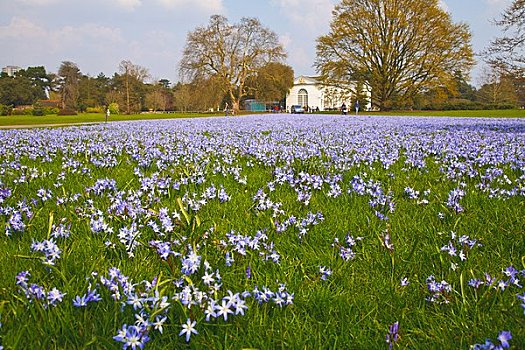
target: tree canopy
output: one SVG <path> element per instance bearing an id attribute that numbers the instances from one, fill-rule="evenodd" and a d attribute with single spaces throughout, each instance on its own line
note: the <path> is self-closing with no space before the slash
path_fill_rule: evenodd
<path id="1" fill-rule="evenodd" d="M 329 33 L 318 38 L 316 68 L 323 77 L 331 81 L 345 83 L 349 81 L 366 80 L 371 89 L 373 96 L 372 103 L 381 109 L 387 109 L 401 105 L 406 106 L 419 93 L 437 86 L 450 84 L 458 70 L 467 76 L 473 64 L 473 54 L 470 42 L 471 35 L 467 24 L 454 24 L 449 14 L 439 7 L 439 0 L 344 0 L 335 7 Z"/>
<path id="2" fill-rule="evenodd" d="M 180 63 L 180 73 L 183 78 L 190 81 L 194 81 L 212 79 L 221 82 L 222 90 L 228 97 L 235 109 L 238 109 L 239 102 L 248 92 L 246 84 L 247 79 L 268 63 L 282 61 L 286 56 L 283 46 L 279 43 L 278 36 L 272 31 L 262 25 L 257 18 L 242 18 L 239 23 L 230 24 L 225 16 L 216 15 L 211 17 L 208 26 L 199 27 L 188 34 L 186 43 Z"/>
<path id="3" fill-rule="evenodd" d="M 58 74 L 60 78 L 60 87 L 62 106 L 64 110 L 72 111 L 72 112 L 77 110 L 77 106 L 79 95 L 79 82 L 81 77 L 80 70 L 76 64 L 72 62 L 68 61 L 63 61 L 59 69 Z"/>
<path id="4" fill-rule="evenodd" d="M 0 76 L 0 104 L 16 106 L 23 105 L 30 105 L 36 102 L 37 100 L 46 98 L 46 90 L 49 90 L 51 86 L 52 77 L 46 73 L 45 67 L 41 66 L 36 67 L 28 67 L 27 69 L 18 71 L 14 76 L 9 76 L 3 72 Z"/>
<path id="5" fill-rule="evenodd" d="M 122 60 L 119 66 L 120 75 L 115 77 L 117 85 L 124 90 L 125 98 L 126 114 L 130 114 L 133 110 L 135 112 L 140 111 L 142 103 L 140 91 L 143 85 L 144 81 L 149 75 L 148 70 L 142 66 L 134 64 L 129 60 Z"/>
<path id="6" fill-rule="evenodd" d="M 286 97 L 286 95 L 293 86 L 294 82 L 294 72 L 292 68 L 285 64 L 277 62 L 270 62 L 259 69 L 256 75 L 250 83 L 248 84 L 254 92 L 256 99 L 267 102 L 273 102 L 280 101 Z"/>

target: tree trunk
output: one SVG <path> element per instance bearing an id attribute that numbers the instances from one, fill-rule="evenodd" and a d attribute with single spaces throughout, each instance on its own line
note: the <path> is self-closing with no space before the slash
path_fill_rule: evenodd
<path id="1" fill-rule="evenodd" d="M 126 103 L 127 113 L 129 116 L 130 112 L 130 103 L 129 86 L 129 76 L 126 72 Z"/>

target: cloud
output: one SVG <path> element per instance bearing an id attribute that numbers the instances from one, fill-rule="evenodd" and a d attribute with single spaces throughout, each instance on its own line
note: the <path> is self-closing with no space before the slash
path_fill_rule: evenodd
<path id="1" fill-rule="evenodd" d="M 324 31 L 327 29 L 332 18 L 332 11 L 335 4 L 335 0 L 272 0 L 271 3 L 280 9 L 281 14 L 295 24 L 300 26 L 301 30 L 319 34 L 320 31 Z"/>
<path id="2" fill-rule="evenodd" d="M 7 39 L 17 39 L 38 38 L 45 37 L 46 33 L 45 29 L 39 26 L 25 18 L 17 17 L 13 17 L 10 23 L 6 26 L 0 26 L 0 40 Z"/>
<path id="3" fill-rule="evenodd" d="M 142 5 L 142 1 L 140 0 L 114 0 L 117 5 L 127 10 L 133 11 L 134 10 Z"/>
<path id="4" fill-rule="evenodd" d="M 84 24 L 78 27 L 66 26 L 56 29 L 47 29 L 25 18 L 19 17 L 13 17 L 7 26 L 0 26 L 0 40 L 12 38 L 24 40 L 27 42 L 33 40 L 44 40 L 46 45 L 50 45 L 58 48 L 70 42 L 81 42 L 88 39 L 107 42 L 118 42 L 123 40 L 119 29 L 107 27 L 90 23 Z"/>
<path id="5" fill-rule="evenodd" d="M 0 44 L 9 54 L 9 60 L 16 58 L 15 64 L 22 66 L 25 64 L 30 65 L 45 65 L 48 69 L 53 70 L 61 60 L 70 60 L 76 62 L 81 67 L 96 63 L 97 70 L 106 68 L 104 66 L 109 57 L 114 55 L 116 50 L 124 50 L 126 43 L 121 34 L 121 29 L 113 28 L 91 23 L 84 24 L 79 26 L 64 26 L 57 28 L 47 28 L 33 22 L 27 18 L 13 17 L 8 25 L 0 27 Z"/>
<path id="6" fill-rule="evenodd" d="M 16 0 L 16 2 L 26 5 L 35 6 L 47 6 L 59 3 L 62 0 Z"/>
<path id="7" fill-rule="evenodd" d="M 333 9 L 338 0 L 271 0 L 271 5 L 278 9 L 281 17 L 285 21 L 289 23 L 286 32 L 280 36 L 280 40 L 286 49 L 288 54 L 287 62 L 293 66 L 295 70 L 295 75 L 304 74 L 315 74 L 313 69 L 316 53 L 315 47 L 317 38 L 328 33 Z"/>
<path id="8" fill-rule="evenodd" d="M 193 9 L 197 8 L 200 12 L 204 11 L 208 13 L 223 13 L 224 9 L 223 0 L 197 0 L 199 1 L 191 0 L 157 0 L 162 6 L 168 9 L 175 9 L 177 10 L 182 9 L 193 8 Z"/>
<path id="9" fill-rule="evenodd" d="M 314 62 L 314 58 L 309 48 L 306 48 L 296 45 L 291 44 L 289 48 L 290 50 L 288 58 L 288 62 L 294 67 L 298 67 L 300 71 L 295 71 L 293 74 L 297 76 L 303 74 L 310 74 L 314 71 L 312 67 Z"/>

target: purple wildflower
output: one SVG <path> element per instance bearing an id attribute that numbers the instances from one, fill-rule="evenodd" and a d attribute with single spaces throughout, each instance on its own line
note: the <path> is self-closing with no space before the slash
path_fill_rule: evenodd
<path id="1" fill-rule="evenodd" d="M 328 267 L 323 266 L 319 266 L 319 272 L 321 275 L 321 280 L 327 280 L 329 276 L 333 275 L 332 274 L 332 270 Z"/>
<path id="2" fill-rule="evenodd" d="M 389 346 L 390 349 L 392 349 L 395 343 L 398 341 L 399 337 L 399 323 L 397 320 L 396 322 L 389 326 L 389 330 L 386 336 L 386 342 Z"/>

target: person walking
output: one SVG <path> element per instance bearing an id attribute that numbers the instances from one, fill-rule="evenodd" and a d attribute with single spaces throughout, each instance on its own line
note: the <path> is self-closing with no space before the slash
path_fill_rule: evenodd
<path id="1" fill-rule="evenodd" d="M 109 117 L 110 117 L 110 111 L 109 106 L 106 110 L 105 118 L 105 122 L 107 122 Z"/>
<path id="2" fill-rule="evenodd" d="M 345 103 L 343 101 L 342 107 L 341 105 L 341 109 L 342 115 L 347 115 L 347 107 Z"/>
<path id="3" fill-rule="evenodd" d="M 229 114 L 229 106 L 227 102 L 226 101 L 224 111 L 225 113 L 226 118 Z"/>
<path id="4" fill-rule="evenodd" d="M 356 115 L 358 114 L 359 110 L 359 102 L 357 99 L 355 102 L 355 107 Z"/>

